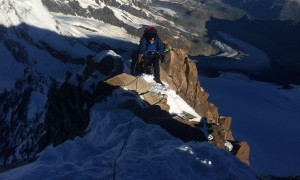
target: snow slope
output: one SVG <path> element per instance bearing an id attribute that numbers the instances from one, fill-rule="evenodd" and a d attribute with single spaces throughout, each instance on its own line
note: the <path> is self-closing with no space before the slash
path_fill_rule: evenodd
<path id="1" fill-rule="evenodd" d="M 255 179 L 255 173 L 246 165 L 241 162 L 232 155 L 222 150 L 219 150 L 211 144 L 194 142 L 185 143 L 180 140 L 170 136 L 162 129 L 159 126 L 146 124 L 129 112 L 115 108 L 116 104 L 120 103 L 124 100 L 115 97 L 121 97 L 118 91 L 109 98 L 107 102 L 95 104 L 90 113 L 91 121 L 87 130 L 88 134 L 82 138 L 77 137 L 73 141 L 70 140 L 54 148 L 50 146 L 41 153 L 39 158 L 33 163 L 1 173 L 0 179 L 65 179 L 173 179 Z"/>
<path id="2" fill-rule="evenodd" d="M 250 158 L 251 166 L 261 172 L 265 172 L 274 175 L 280 176 L 299 175 L 300 171 L 300 160 L 298 154 L 300 150 L 300 109 L 300 87 L 290 90 L 279 89 L 278 86 L 251 80 L 244 76 L 235 74 L 227 74 L 227 73 L 217 78 L 200 77 L 203 86 L 211 95 L 209 99 L 218 106 L 221 114 L 232 116 L 233 119 L 231 129 L 236 139 L 245 140 L 250 144 L 251 149 Z"/>
<path id="3" fill-rule="evenodd" d="M 210 78 L 200 75 L 199 79 L 204 89 L 210 94 L 209 100 L 216 105 L 219 109 L 220 114 L 233 117 L 232 122 L 231 129 L 235 138 L 241 140 L 247 141 L 250 145 L 251 150 L 250 155 L 250 160 L 251 166 L 260 172 L 264 172 L 279 176 L 300 175 L 300 159 L 298 155 L 300 148 L 300 109 L 300 86 L 295 86 L 290 90 L 285 90 L 278 86 L 271 84 L 250 80 L 247 76 L 235 73 L 222 73 L 220 77 Z M 222 34 L 223 38 L 232 43 L 237 44 L 247 55 L 238 60 L 209 59 L 202 63 L 208 62 L 208 67 L 216 67 L 221 70 L 228 70 L 228 68 L 250 71 L 256 70 L 258 74 L 262 70 L 269 68 L 268 57 L 260 50 L 234 37 L 227 34 Z"/>
<path id="4" fill-rule="evenodd" d="M 223 52 L 222 53 L 219 57 L 211 59 L 203 58 L 197 58 L 199 66 L 205 67 L 208 68 L 215 68 L 225 70 L 233 70 L 244 71 L 256 74 L 260 74 L 261 71 L 267 70 L 271 68 L 269 58 L 266 53 L 246 42 L 234 37 L 234 36 L 222 32 L 218 32 L 226 42 L 229 42 L 240 48 L 245 54 L 242 58 L 238 59 L 232 58 L 230 59 L 226 57 L 234 56 L 236 55 L 234 51 L 228 46 L 225 48 L 220 47 Z M 227 58 L 219 58 L 223 56 Z"/>
<path id="5" fill-rule="evenodd" d="M 49 12 L 47 8 L 42 4 L 41 0 L 29 0 L 20 2 L 16 0 L 0 0 L 0 4 L 1 8 L 0 13 L 1 18 L 0 23 L 4 31 L 1 35 L 0 42 L 1 59 L 0 64 L 0 92 L 5 89 L 11 89 L 15 83 L 16 79 L 21 77 L 25 68 L 29 66 L 34 67 L 36 70 L 56 79 L 58 81 L 63 81 L 65 77 L 65 73 L 68 71 L 75 73 L 81 68 L 80 64 L 84 62 L 87 55 L 96 55 L 103 44 L 116 48 L 120 48 L 129 52 L 135 47 L 139 40 L 139 38 L 131 35 L 124 29 L 95 19 Z M 132 26 L 140 27 L 145 24 L 152 22 L 136 17 L 130 16 Z M 83 8 L 88 5 L 97 8 L 102 6 L 92 2 L 82 1 L 81 4 Z M 117 15 L 121 13 L 129 16 L 129 14 L 118 9 L 111 7 Z M 20 57 L 16 62 L 16 57 L 13 53 Z M 10 49 L 6 48 L 10 45 Z"/>
<path id="6" fill-rule="evenodd" d="M 159 84 L 154 81 L 154 76 L 152 75 L 148 75 L 144 74 L 140 77 L 142 78 L 147 81 L 147 82 L 152 84 L 152 89 L 151 87 L 150 91 L 155 93 L 159 95 L 160 96 L 164 95 L 167 96 L 167 103 L 170 107 L 169 112 L 171 115 L 176 115 L 180 117 L 184 117 L 184 113 L 188 113 L 194 116 L 194 118 L 189 120 L 191 121 L 200 122 L 202 118 L 199 114 L 196 113 L 194 109 L 183 100 L 175 91 L 171 89 L 167 83 L 163 82 L 163 85 Z"/>

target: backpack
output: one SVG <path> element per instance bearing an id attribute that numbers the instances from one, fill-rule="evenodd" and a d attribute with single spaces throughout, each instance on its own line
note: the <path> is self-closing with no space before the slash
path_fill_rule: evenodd
<path id="1" fill-rule="evenodd" d="M 164 40 L 163 43 L 165 51 L 166 54 L 168 52 L 174 49 L 173 48 L 168 42 L 169 41 Z"/>

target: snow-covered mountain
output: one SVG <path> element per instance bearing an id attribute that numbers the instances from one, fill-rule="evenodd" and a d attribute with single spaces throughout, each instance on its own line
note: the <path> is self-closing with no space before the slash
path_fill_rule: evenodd
<path id="1" fill-rule="evenodd" d="M 141 12 L 143 5 L 139 2 L 115 1 L 104 2 L 100 1 L 27 1 L 21 2 L 13 1 L 1 1 L 1 51 L 3 60 L 1 60 L 1 130 L 1 164 L 8 164 L 32 158 L 38 152 L 42 150 L 47 143 L 52 142 L 56 145 L 75 135 L 63 135 L 60 141 L 51 140 L 56 135 L 50 134 L 50 141 L 47 132 L 52 127 L 59 129 L 57 125 L 49 126 L 53 122 L 48 120 L 51 103 L 51 92 L 58 87 L 70 76 L 74 77 L 88 60 L 89 57 L 94 57 L 103 50 L 113 50 L 121 55 L 125 64 L 124 72 L 129 73 L 130 57 L 138 42 L 143 26 L 152 24 L 158 26 L 164 37 L 169 37 L 173 34 L 178 35 L 178 41 L 188 42 L 187 38 L 176 31 L 187 32 L 181 27 L 176 27 L 170 22 L 164 24 L 176 28 L 171 31 L 162 25 L 167 19 L 145 9 Z M 67 112 L 68 109 L 61 109 Z"/>
<path id="2" fill-rule="evenodd" d="M 15 161 L 19 161 L 24 159 L 33 157 L 38 152 L 39 148 L 38 141 L 45 132 L 44 125 L 45 111 L 45 107 L 47 100 L 47 92 L 52 82 L 49 77 L 28 67 L 24 71 L 23 77 L 17 80 L 13 89 L 11 90 L 6 90 L 1 93 L 1 101 L 0 99 L 1 109 L 1 165 Z"/>
<path id="3" fill-rule="evenodd" d="M 215 55 L 236 57 L 243 48 L 234 49 L 217 41 L 211 44 L 207 36 L 205 24 L 212 16 L 217 18 L 235 20 L 244 16 L 246 12 L 216 1 L 190 1 L 178 0 L 174 1 L 142 0 L 86 0 L 72 1 L 50 0 L 0 0 L 0 51 L 1 55 L 0 62 L 0 155 L 1 171 L 9 169 L 11 162 L 17 166 L 27 160 L 34 163 L 0 173 L 0 179 L 64 179 L 68 178 L 89 179 L 108 179 L 112 178 L 133 179 L 183 179 L 203 179 L 254 179 L 260 177 L 268 177 L 254 171 L 231 154 L 206 142 L 185 142 L 181 139 L 179 128 L 163 129 L 164 125 L 148 120 L 152 125 L 144 123 L 144 116 L 157 111 L 134 113 L 135 108 L 148 106 L 146 96 L 139 96 L 125 89 L 121 90 L 109 87 L 100 83 L 116 74 L 111 72 L 130 73 L 132 51 L 136 49 L 144 26 L 153 25 L 158 27 L 160 36 L 175 47 L 182 48 L 192 55 Z M 194 128 L 199 136 L 206 138 L 210 133 L 205 127 L 203 118 L 189 106 L 178 94 L 188 94 L 191 90 L 175 93 L 150 82 L 155 87 L 152 93 L 170 97 L 161 108 L 170 105 L 169 113 L 163 115 L 177 116 L 181 121 L 186 114 L 190 115 L 204 126 Z M 105 57 L 122 62 L 122 68 L 112 69 L 103 68 Z M 89 73 L 90 69 L 86 68 L 91 59 L 100 61 L 102 73 Z M 201 107 L 204 114 L 212 113 L 206 108 L 214 105 L 208 103 Z M 208 95 L 204 93 L 203 97 L 189 97 L 187 101 L 206 99 Z M 268 62 L 262 66 L 257 60 L 257 65 L 262 68 L 268 67 Z M 201 77 L 211 91 L 206 78 Z M 193 72 L 186 71 L 186 76 L 190 76 Z M 262 174 L 273 174 L 271 170 Z M 248 136 L 240 136 L 244 141 Z M 229 117 L 233 114 L 224 111 Z M 194 134 L 192 130 L 187 136 Z M 293 162 L 293 166 L 300 165 Z"/>

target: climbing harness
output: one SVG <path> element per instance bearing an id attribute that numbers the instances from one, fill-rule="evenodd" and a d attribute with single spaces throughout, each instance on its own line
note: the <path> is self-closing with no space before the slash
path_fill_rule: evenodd
<path id="1" fill-rule="evenodd" d="M 155 58 L 159 59 L 160 57 L 160 53 L 161 55 L 160 51 L 157 51 L 149 50 L 144 53 L 144 55 L 145 53 L 147 58 L 148 56 L 151 60 L 151 58 Z M 139 75 L 136 73 L 136 68 L 138 63 L 141 63 L 137 60 L 134 66 L 134 70 L 133 68 L 134 77 L 135 76 Z M 144 57 L 143 55 L 142 58 Z M 143 59 L 142 61 L 144 61 Z"/>

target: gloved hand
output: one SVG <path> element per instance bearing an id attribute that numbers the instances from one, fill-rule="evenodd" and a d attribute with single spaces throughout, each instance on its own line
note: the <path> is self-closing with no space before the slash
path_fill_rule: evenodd
<path id="1" fill-rule="evenodd" d="M 161 63 L 163 63 L 167 60 L 165 60 L 165 56 L 162 55 L 161 58 Z"/>
<path id="2" fill-rule="evenodd" d="M 139 63 L 143 61 L 143 57 L 142 54 L 139 54 L 138 57 L 138 61 Z"/>

